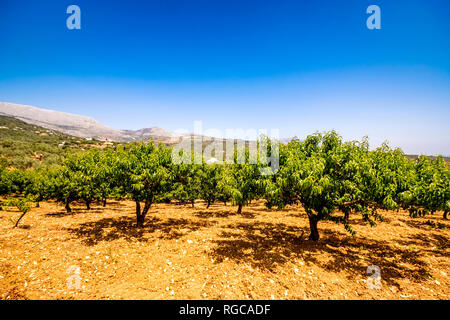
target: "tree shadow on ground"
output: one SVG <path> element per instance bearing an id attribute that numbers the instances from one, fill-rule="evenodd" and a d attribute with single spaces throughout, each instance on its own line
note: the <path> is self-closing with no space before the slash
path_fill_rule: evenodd
<path id="1" fill-rule="evenodd" d="M 302 215 L 306 213 L 304 212 L 293 211 L 292 208 L 278 208 L 276 207 L 268 208 L 264 206 L 265 207 L 258 208 L 254 208 L 257 210 L 261 212 L 274 213 L 281 213 L 279 212 L 285 213 L 289 216 L 293 216 L 297 217 Z"/>
<path id="2" fill-rule="evenodd" d="M 210 210 L 207 209 L 203 210 L 198 210 L 192 214 L 198 217 L 206 219 L 209 218 L 226 218 L 232 216 L 239 216 L 247 219 L 251 219 L 255 218 L 255 214 L 251 212 L 245 211 L 245 207 L 240 214 L 237 213 L 237 209 L 235 210 L 216 210 L 218 209 Z"/>
<path id="3" fill-rule="evenodd" d="M 79 214 L 86 213 L 86 211 L 90 211 L 85 209 L 79 208 L 72 208 L 72 211 L 68 213 L 66 210 L 60 210 L 55 212 L 47 213 L 44 215 L 50 217 L 55 217 L 60 218 L 60 217 L 77 215 Z"/>
<path id="4" fill-rule="evenodd" d="M 105 212 L 106 211 L 110 212 L 112 211 L 121 212 L 124 210 L 124 206 L 116 205 L 118 206 L 109 206 L 105 207 L 101 206 L 92 206 L 89 210 L 82 206 L 73 207 L 71 208 L 71 212 L 69 213 L 64 209 L 58 210 L 60 211 L 49 213 L 44 214 L 49 217 L 61 217 L 74 215 L 83 213 L 100 214 Z"/>
<path id="5" fill-rule="evenodd" d="M 196 222 L 185 219 L 161 219 L 154 217 L 147 218 L 143 228 L 137 228 L 135 218 L 128 216 L 123 216 L 118 218 L 106 218 L 96 221 L 84 223 L 72 228 L 66 228 L 69 232 L 82 240 L 84 244 L 91 246 L 103 241 L 113 241 L 119 239 L 123 239 L 132 242 L 138 241 L 145 242 L 149 241 L 148 236 L 157 231 L 160 231 L 159 239 L 177 239 L 185 235 L 185 233 L 198 230 L 202 228 L 211 226 L 215 223 L 211 221 L 200 221 Z"/>
<path id="6" fill-rule="evenodd" d="M 449 241 L 446 236 L 438 235 L 428 231 L 427 233 L 416 234 L 412 237 L 409 237 L 403 240 L 397 240 L 397 243 L 406 246 L 410 246 L 412 250 L 416 250 L 417 245 L 421 245 L 420 252 L 422 253 L 427 252 L 438 256 L 449 257 L 447 250 L 450 248 Z"/>
<path id="7" fill-rule="evenodd" d="M 216 245 L 209 253 L 218 263 L 227 258 L 239 263 L 247 263 L 256 268 L 274 271 L 277 265 L 284 264 L 296 258 L 300 258 L 306 262 L 319 266 L 330 271 L 339 272 L 344 271 L 348 274 L 348 278 L 352 278 L 356 275 L 362 275 L 367 276 L 366 272 L 368 265 L 375 265 L 380 266 L 383 280 L 393 285 L 397 285 L 396 279 L 405 278 L 423 279 L 430 274 L 426 264 L 422 261 L 420 252 L 409 251 L 395 246 L 392 242 L 371 240 L 362 238 L 354 238 L 345 233 L 326 230 L 321 230 L 321 240 L 317 242 L 311 241 L 306 239 L 309 234 L 308 228 L 290 226 L 283 224 L 278 224 L 258 222 L 259 223 L 236 223 L 228 226 L 233 232 L 222 232 L 219 236 L 223 239 L 215 241 Z M 414 243 L 414 240 L 408 239 L 406 243 Z M 430 241 L 440 241 L 438 238 Z M 411 264 L 412 268 L 404 264 Z"/>
<path id="8" fill-rule="evenodd" d="M 276 224 L 256 222 L 252 223 L 236 223 L 226 227 L 235 231 L 224 231 L 219 234 L 220 240 L 213 240 L 217 245 L 210 253 L 216 262 L 220 262 L 227 258 L 231 259 L 239 263 L 249 263 L 256 267 L 271 270 L 278 264 L 282 264 L 295 257 L 299 257 L 299 246 L 302 241 L 300 237 L 305 231 L 305 229 L 297 228 L 283 224 Z"/>
<path id="9" fill-rule="evenodd" d="M 193 213 L 193 215 L 202 218 L 224 218 L 237 215 L 237 213 L 232 210 L 228 210 L 208 209 L 201 209 L 203 210 L 198 210 Z"/>
<path id="10" fill-rule="evenodd" d="M 408 217 L 407 219 L 403 219 L 402 222 L 410 227 L 412 227 L 420 229 L 425 231 L 436 230 L 440 230 L 449 228 L 450 226 L 449 220 L 445 220 L 440 217 L 436 217 L 428 216 L 424 218 L 412 218 Z"/>

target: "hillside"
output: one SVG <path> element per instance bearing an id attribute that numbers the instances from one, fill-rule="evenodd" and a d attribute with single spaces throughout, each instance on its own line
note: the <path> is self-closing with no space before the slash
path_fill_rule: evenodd
<path id="1" fill-rule="evenodd" d="M 105 145 L 102 141 L 94 140 L 88 140 L 72 136 L 53 130 L 48 129 L 35 125 L 26 123 L 20 120 L 4 116 L 0 116 L 0 159 L 7 162 L 7 165 L 14 168 L 27 169 L 32 167 L 36 168 L 42 166 L 46 166 L 60 162 L 64 154 L 73 149 L 82 149 L 88 147 L 101 147 Z"/>
<path id="2" fill-rule="evenodd" d="M 127 142 L 107 142 L 95 139 L 88 139 L 77 137 L 29 123 L 10 117 L 0 115 L 0 161 L 6 161 L 8 166 L 20 169 L 38 168 L 44 166 L 60 163 L 64 155 L 75 150 L 81 150 L 91 147 L 103 148 L 109 146 Z M 164 136 L 165 129 L 155 128 L 141 130 L 141 139 L 152 140 L 158 143 L 163 143 L 170 147 L 182 139 L 191 139 L 192 142 L 201 137 L 187 137 L 175 139 L 169 139 Z M 223 144 L 223 149 L 225 150 L 225 141 L 220 139 L 204 138 L 202 142 L 203 148 L 210 143 L 214 141 L 219 144 Z M 220 156 L 218 155 L 213 152 L 213 156 Z"/>
<path id="3" fill-rule="evenodd" d="M 135 141 L 146 140 L 150 138 L 158 138 L 169 139 L 179 137 L 177 135 L 158 127 L 146 128 L 138 130 L 119 130 L 104 125 L 92 118 L 85 116 L 50 110 L 29 106 L 4 102 L 0 102 L 0 115 L 11 117 L 21 120 L 27 123 L 37 125 L 49 129 L 59 131 L 72 136 L 84 138 L 105 139 L 116 141 Z"/>
<path id="4" fill-rule="evenodd" d="M 83 149 L 89 147 L 97 147 L 102 148 L 108 145 L 116 145 L 116 142 L 106 142 L 95 139 L 86 139 L 77 137 L 29 123 L 10 117 L 0 115 L 0 159 L 6 160 L 8 166 L 23 169 L 34 167 L 46 166 L 60 162 L 64 154 L 75 149 Z M 214 141 L 218 145 L 222 144 L 223 150 L 226 150 L 226 140 L 195 136 L 175 139 L 164 137 L 165 129 L 155 128 L 138 130 L 142 140 L 147 139 L 153 139 L 158 142 L 171 146 L 183 139 L 192 139 L 192 144 L 195 139 L 202 139 L 203 150 L 209 144 Z M 418 155 L 405 155 L 411 159 L 416 159 Z M 219 158 L 224 156 L 213 152 L 212 155 Z M 450 157 L 444 157 L 448 164 L 450 162 Z M 244 145 L 249 146 L 247 140 Z M 234 144 L 238 143 L 237 139 Z"/>

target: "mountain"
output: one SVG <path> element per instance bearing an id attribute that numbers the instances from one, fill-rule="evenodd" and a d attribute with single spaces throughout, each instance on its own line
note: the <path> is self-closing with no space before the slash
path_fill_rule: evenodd
<path id="1" fill-rule="evenodd" d="M 137 130 L 123 130 L 122 132 L 129 136 L 133 138 L 133 140 L 145 140 L 151 138 L 151 137 L 156 138 L 174 138 L 178 136 L 162 128 L 158 127 L 152 127 L 150 128 L 145 128 Z"/>
<path id="2" fill-rule="evenodd" d="M 57 111 L 39 108 L 31 106 L 10 103 L 4 102 L 0 102 L 0 115 L 11 117 L 21 120 L 27 123 L 37 125 L 48 129 L 55 130 L 74 136 L 84 138 L 91 138 L 104 140 L 106 139 L 114 141 L 134 141 L 145 140 L 150 138 L 165 139 L 173 140 L 180 136 L 158 127 L 146 128 L 138 130 L 119 130 L 104 125 L 89 117 Z"/>
<path id="3" fill-rule="evenodd" d="M 78 137 L 71 136 L 60 132 L 25 122 L 16 118 L 0 115 L 0 167 L 4 164 L 12 168 L 24 169 L 46 167 L 60 163 L 65 155 L 76 150 L 84 150 L 90 148 L 96 148 L 103 149 L 115 144 L 115 143 L 101 141 L 93 139 L 88 140 Z"/>

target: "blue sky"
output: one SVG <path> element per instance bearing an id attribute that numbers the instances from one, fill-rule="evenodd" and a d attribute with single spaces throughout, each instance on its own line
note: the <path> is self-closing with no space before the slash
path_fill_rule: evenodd
<path id="1" fill-rule="evenodd" d="M 204 128 L 279 129 L 282 137 L 298 136 L 302 138 L 311 132 L 335 129 L 346 139 L 359 139 L 367 134 L 373 147 L 386 140 L 408 153 L 450 154 L 450 2 L 446 0 L 370 0 L 267 1 L 233 0 L 192 0 L 106 1 L 58 0 L 50 1 L 0 0 L 0 101 L 7 101 L 91 116 L 104 124 L 120 129 L 138 129 L 143 127 L 158 126 L 171 130 L 182 129 L 193 130 L 193 121 L 202 120 Z M 66 25 L 66 7 L 76 3 L 81 9 L 81 30 L 67 30 Z M 369 30 L 366 26 L 366 7 L 376 3 L 381 9 L 381 30 Z"/>

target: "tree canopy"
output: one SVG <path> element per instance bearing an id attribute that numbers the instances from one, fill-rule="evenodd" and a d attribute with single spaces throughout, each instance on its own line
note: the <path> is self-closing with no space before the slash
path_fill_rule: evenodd
<path id="1" fill-rule="evenodd" d="M 386 143 L 371 151 L 367 138 L 357 141 L 345 141 L 334 131 L 309 135 L 304 141 L 295 139 L 277 149 L 278 168 L 262 175 L 265 164 L 261 155 L 251 154 L 249 147 L 234 151 L 234 163 L 211 163 L 202 158 L 200 163 L 193 161 L 177 164 L 172 160 L 172 149 L 162 144 L 157 146 L 153 142 L 119 145 L 107 150 L 92 149 L 67 155 L 62 164 L 39 170 L 9 170 L 4 163 L 0 163 L 0 196 L 21 196 L 38 203 L 46 199 L 53 199 L 63 204 L 69 213 L 73 201 L 83 201 L 88 209 L 93 201 L 101 201 L 105 205 L 108 198 L 130 199 L 136 203 L 136 225 L 141 228 L 153 203 L 174 200 L 179 203 L 194 205 L 196 200 L 203 199 L 208 209 L 215 201 L 232 201 L 239 214 L 252 200 L 265 199 L 268 208 L 282 208 L 288 205 L 301 204 L 305 210 L 309 220 L 311 233 L 309 238 L 315 241 L 319 239 L 318 222 L 324 220 L 330 220 L 342 224 L 348 232 L 353 233 L 349 218 L 350 214 L 359 213 L 365 221 L 373 225 L 382 218 L 379 209 L 393 210 L 402 208 L 409 211 L 412 217 L 442 210 L 445 219 L 450 208 L 450 168 L 442 157 L 432 159 L 421 155 L 415 160 L 408 159 L 400 149 L 393 149 Z M 197 155 L 193 153 L 181 155 L 192 161 Z M 264 138 L 266 143 L 271 139 Z"/>

